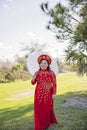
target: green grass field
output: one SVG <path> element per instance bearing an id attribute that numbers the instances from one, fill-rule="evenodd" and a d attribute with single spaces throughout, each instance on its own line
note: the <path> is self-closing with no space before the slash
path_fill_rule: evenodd
<path id="1" fill-rule="evenodd" d="M 33 97 L 33 93 L 35 86 L 32 86 L 30 82 L 31 81 L 23 81 L 19 82 L 3 84 L 0 84 L 0 130 L 33 130 L 34 125 L 33 118 L 34 120 L 33 111 L 33 101 L 34 101 Z M 75 97 L 78 98 L 87 98 L 87 78 L 86 76 L 82 77 L 77 77 L 75 73 L 68 73 L 66 74 L 62 74 L 58 75 L 57 80 L 58 87 L 57 90 L 57 96 L 54 103 L 54 107 L 56 116 L 59 122 L 59 124 L 48 128 L 50 129 L 48 130 L 87 130 L 87 108 L 78 105 L 79 102 L 78 101 L 76 106 L 70 105 L 72 106 L 66 105 L 62 105 L 68 101 L 68 99 L 72 99 Z M 87 102 L 86 100 L 86 104 L 87 106 Z M 72 101 L 74 103 L 73 99 Z"/>

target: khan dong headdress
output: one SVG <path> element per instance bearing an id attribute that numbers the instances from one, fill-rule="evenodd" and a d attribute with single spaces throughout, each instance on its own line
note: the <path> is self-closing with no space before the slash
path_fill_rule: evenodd
<path id="1" fill-rule="evenodd" d="M 42 60 L 47 60 L 50 66 L 51 62 L 51 57 L 46 54 L 43 54 L 39 56 L 38 59 L 38 61 L 39 65 Z"/>

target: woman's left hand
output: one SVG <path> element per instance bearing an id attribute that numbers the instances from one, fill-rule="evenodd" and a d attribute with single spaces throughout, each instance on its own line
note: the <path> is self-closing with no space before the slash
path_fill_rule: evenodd
<path id="1" fill-rule="evenodd" d="M 53 94 L 52 97 L 52 99 L 55 99 L 56 98 L 56 94 Z"/>

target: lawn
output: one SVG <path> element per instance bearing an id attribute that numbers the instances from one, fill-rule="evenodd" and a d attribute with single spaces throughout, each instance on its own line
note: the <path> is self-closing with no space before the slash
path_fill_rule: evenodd
<path id="1" fill-rule="evenodd" d="M 80 98 L 85 99 L 87 98 L 87 78 L 86 76 L 82 77 L 77 77 L 75 73 L 68 73 L 64 74 L 59 74 L 57 77 L 57 86 L 58 84 L 57 92 L 57 96 L 54 103 L 54 107 L 56 116 L 59 122 L 59 124 L 54 126 L 49 127 L 49 130 L 86 130 L 87 128 L 87 109 L 85 105 L 83 106 L 79 105 L 80 101 Z M 19 82 L 3 84 L 0 84 L 0 130 L 33 130 L 33 118 L 34 120 L 33 113 L 33 95 L 35 86 L 32 86 L 30 82 L 31 81 L 21 81 Z M 68 102 L 68 104 L 66 104 L 69 99 L 72 99 L 71 106 Z M 73 98 L 78 99 L 75 106 L 75 104 L 73 105 L 74 102 Z M 86 103 L 87 106 L 87 100 L 85 103 Z M 83 101 L 82 104 L 84 101 L 83 99 Z"/>

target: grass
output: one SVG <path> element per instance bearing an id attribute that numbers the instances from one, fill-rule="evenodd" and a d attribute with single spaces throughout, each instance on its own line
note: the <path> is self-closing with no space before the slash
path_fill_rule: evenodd
<path id="1" fill-rule="evenodd" d="M 10 83 L 4 84 L 0 84 L 0 130 L 33 130 L 33 123 L 34 125 L 33 118 L 34 120 L 33 113 L 33 95 L 25 96 L 19 94 L 22 94 L 28 92 L 32 92 L 30 91 L 34 90 L 34 86 L 31 85 L 30 81 L 24 81 L 20 82 Z M 75 73 L 70 73 L 68 74 L 62 74 L 57 77 L 57 81 L 58 87 L 57 92 L 57 96 L 55 100 L 54 107 L 56 116 L 59 122 L 59 124 L 55 126 L 49 127 L 49 130 L 86 130 L 87 128 L 87 110 L 84 108 L 77 107 L 71 106 L 62 106 L 61 104 L 66 101 L 67 101 L 68 98 L 79 97 L 87 97 L 87 78 L 86 76 L 82 77 L 77 77 Z"/>

